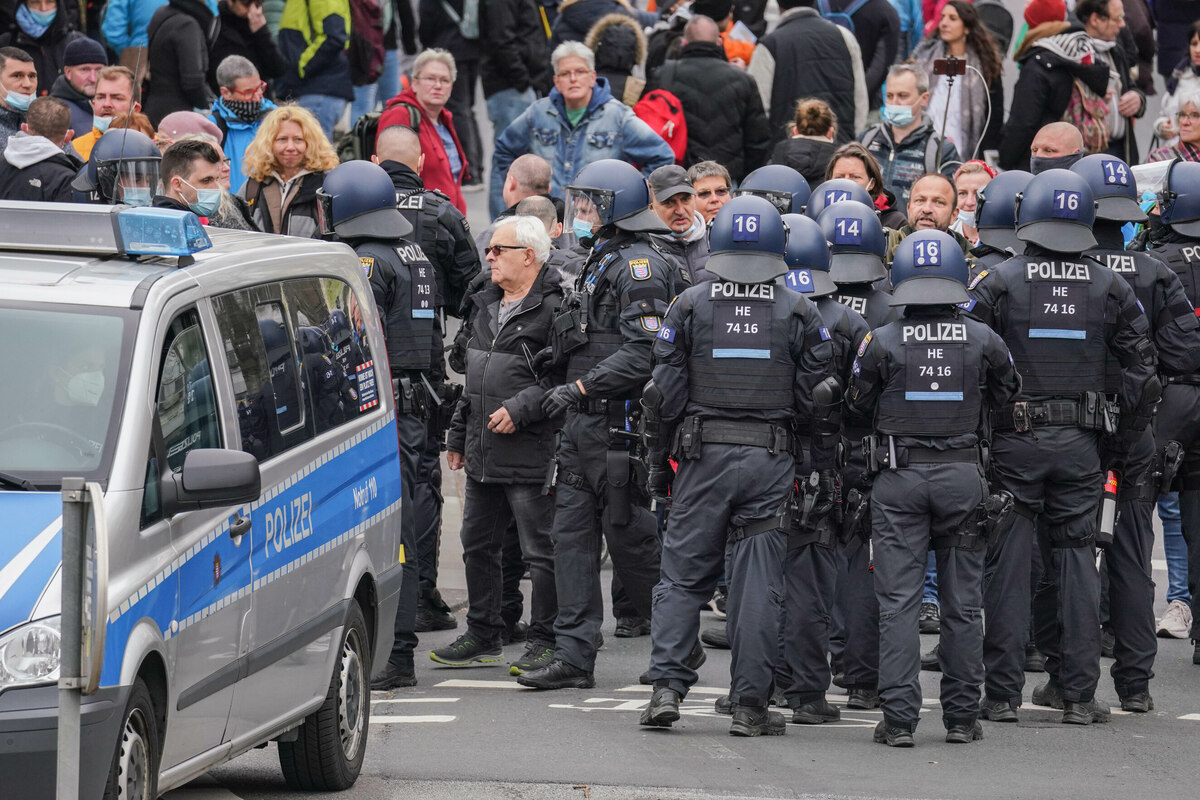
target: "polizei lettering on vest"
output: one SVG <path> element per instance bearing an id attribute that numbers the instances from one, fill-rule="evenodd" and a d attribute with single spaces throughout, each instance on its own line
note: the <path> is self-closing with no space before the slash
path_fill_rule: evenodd
<path id="1" fill-rule="evenodd" d="M 1128 255 L 1111 253 L 1106 255 L 1106 264 L 1110 270 L 1118 273 L 1131 274 L 1137 273 L 1137 268 L 1134 256 Z"/>
<path id="2" fill-rule="evenodd" d="M 396 253 L 407 263 L 427 261 L 425 254 L 419 245 L 415 244 L 405 244 L 395 248 Z"/>
<path id="3" fill-rule="evenodd" d="M 1027 280 L 1039 279 L 1048 280 L 1091 281 L 1088 264 L 1054 261 L 1046 262 L 1028 262 L 1026 268 Z"/>
<path id="4" fill-rule="evenodd" d="M 711 285 L 711 291 L 710 298 L 745 299 L 751 299 L 774 300 L 774 284 L 741 284 L 730 282 L 722 282 L 714 281 Z"/>
<path id="5" fill-rule="evenodd" d="M 1180 253 L 1187 262 L 1192 263 L 1200 260 L 1200 247 L 1194 246 L 1189 246 L 1180 248 Z"/>
<path id="6" fill-rule="evenodd" d="M 967 326 L 962 323 L 941 323 L 925 323 L 902 326 L 902 341 L 907 342 L 911 340 L 918 342 L 967 342 Z"/>

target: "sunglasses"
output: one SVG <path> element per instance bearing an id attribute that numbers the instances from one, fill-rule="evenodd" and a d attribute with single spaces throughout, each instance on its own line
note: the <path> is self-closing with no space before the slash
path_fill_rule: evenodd
<path id="1" fill-rule="evenodd" d="M 696 196 L 700 199 L 706 199 L 710 196 L 714 195 L 719 198 L 726 197 L 730 194 L 730 190 L 727 188 L 723 188 L 719 189 L 709 190 L 698 192 Z"/>
<path id="2" fill-rule="evenodd" d="M 528 248 L 522 246 L 510 245 L 491 245 L 485 249 L 485 254 L 497 258 L 500 256 L 502 250 L 524 250 Z"/>

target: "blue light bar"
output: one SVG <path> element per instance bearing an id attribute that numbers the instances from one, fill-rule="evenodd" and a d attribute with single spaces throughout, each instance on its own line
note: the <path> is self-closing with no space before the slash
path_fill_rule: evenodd
<path id="1" fill-rule="evenodd" d="M 117 215 L 122 252 L 132 255 L 189 256 L 213 246 L 195 214 L 189 211 L 163 208 L 139 207 L 120 210 Z"/>

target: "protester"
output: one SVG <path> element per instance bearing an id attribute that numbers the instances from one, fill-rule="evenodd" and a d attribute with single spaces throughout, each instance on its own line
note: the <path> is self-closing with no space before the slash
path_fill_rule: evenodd
<path id="1" fill-rule="evenodd" d="M 611 93 L 629 107 L 634 106 L 648 88 L 644 78 L 634 76 L 633 71 L 645 66 L 647 45 L 645 35 L 635 20 L 627 15 L 613 13 L 601 18 L 591 27 L 583 43 L 595 53 L 596 71 L 598 76 L 607 79 Z"/>
<path id="2" fill-rule="evenodd" d="M 213 147 L 221 161 L 218 167 L 218 184 L 221 190 L 220 202 L 216 211 L 208 216 L 208 225 L 215 227 L 259 232 L 259 228 L 254 221 L 250 206 L 241 196 L 230 192 L 230 160 L 226 155 L 221 145 L 210 133 L 187 133 L 181 135 L 176 141 L 203 141 Z"/>
<path id="3" fill-rule="evenodd" d="M 1189 161 L 1200 161 L 1200 83 L 1186 93 L 1177 92 L 1175 96 L 1175 104 L 1178 108 L 1172 128 L 1177 134 L 1174 145 L 1156 149 L 1149 154 L 1147 161 L 1152 162 L 1169 160 L 1179 158 Z"/>
<path id="4" fill-rule="evenodd" d="M 853 142 L 840 147 L 831 157 L 823 180 L 840 179 L 849 179 L 864 187 L 870 195 L 875 208 L 879 211 L 881 223 L 887 228 L 898 229 L 908 223 L 904 213 L 898 208 L 895 195 L 884 186 L 881 169 L 873 154 L 859 143 Z"/>
<path id="5" fill-rule="evenodd" d="M 207 78 L 209 86 L 214 92 L 219 92 L 221 88 L 218 71 L 219 65 L 232 56 L 240 56 L 250 61 L 261 78 L 270 81 L 280 78 L 287 70 L 288 64 L 279 50 L 268 26 L 263 10 L 263 0 L 223 0 L 219 4 L 219 31 L 209 53 Z"/>
<path id="6" fill-rule="evenodd" d="M 76 137 L 71 141 L 71 146 L 82 160 L 87 160 L 95 143 L 111 126 L 114 119 L 119 115 L 136 113 L 141 111 L 140 96 L 135 85 L 134 72 L 122 66 L 109 66 L 99 71 L 95 93 L 92 99 L 92 120 L 86 132 L 76 131 Z"/>
<path id="7" fill-rule="evenodd" d="M 801 173 L 812 187 L 826 180 L 825 173 L 836 148 L 834 144 L 837 132 L 837 119 L 829 105 L 823 101 L 815 98 L 799 100 L 796 107 L 794 131 L 788 139 L 776 145 L 769 159 L 769 163 L 789 166 Z"/>
<path id="8" fill-rule="evenodd" d="M 71 184 L 82 163 L 62 150 L 73 134 L 70 126 L 70 110 L 64 102 L 55 98 L 41 97 L 32 102 L 19 132 L 9 138 L 0 163 L 0 199 L 45 202 L 72 202 L 74 193 Z"/>
<path id="9" fill-rule="evenodd" d="M 1176 118 L 1179 114 L 1181 98 L 1191 95 L 1200 89 L 1200 21 L 1196 21 L 1188 31 L 1188 44 L 1187 55 L 1175 67 L 1167 80 L 1166 91 L 1162 100 L 1160 116 L 1155 121 L 1154 131 L 1163 147 L 1170 147 L 1174 145 L 1179 134 Z"/>
<path id="10" fill-rule="evenodd" d="M 32 58 L 23 50 L 12 47 L 0 47 L 0 88 L 5 94 L 0 100 L 0 150 L 6 146 L 9 137 L 17 133 L 25 119 L 26 111 L 34 98 L 38 80 L 36 69 Z"/>
<path id="11" fill-rule="evenodd" d="M 155 142 L 164 153 L 171 146 L 185 136 L 191 134 L 203 134 L 209 137 L 219 145 L 223 139 L 223 135 L 217 125 L 203 115 L 193 111 L 176 111 L 163 118 L 158 127 L 155 137 Z"/>
<path id="12" fill-rule="evenodd" d="M 487 115 L 493 126 L 493 140 L 498 139 L 511 122 L 535 101 L 539 95 L 548 92 L 551 82 L 545 33 L 539 0 L 493 0 L 480 3 L 481 69 L 481 84 L 487 107 Z"/>
<path id="13" fill-rule="evenodd" d="M 155 13 L 148 28 L 150 85 L 144 106 L 146 114 L 155 127 L 169 113 L 181 110 L 208 109 L 215 97 L 207 84 L 209 53 L 219 29 L 219 23 L 213 11 L 201 0 L 171 0 Z"/>
<path id="14" fill-rule="evenodd" d="M 354 96 L 349 59 L 346 52 L 350 34 L 350 0 L 287 0 L 278 29 L 278 48 L 289 67 L 276 83 L 276 95 L 281 98 L 290 98 L 315 116 L 326 138 L 332 140 L 335 126 Z"/>
<path id="15" fill-rule="evenodd" d="M 338 165 L 337 156 L 314 115 L 301 106 L 281 106 L 268 114 L 246 152 L 244 166 L 248 179 L 239 192 L 250 205 L 255 224 L 265 232 L 312 238 L 319 238 L 316 191 L 323 185 L 324 173 Z"/>
<path id="16" fill-rule="evenodd" d="M 696 208 L 696 192 L 686 170 L 676 165 L 667 165 L 656 170 L 650 175 L 649 182 L 652 195 L 652 207 L 656 215 L 669 229 L 668 233 L 650 235 L 662 250 L 674 257 L 677 263 L 686 270 L 691 284 L 697 284 L 706 280 L 711 280 L 713 276 L 704 269 L 709 253 L 706 222 L 702 214 Z"/>
<path id="17" fill-rule="evenodd" d="M 972 160 L 960 167 L 953 176 L 957 195 L 957 217 L 950 229 L 954 233 L 960 234 L 974 245 L 978 244 L 979 235 L 975 225 L 975 214 L 977 206 L 977 193 L 996 176 L 995 170 L 982 161 Z"/>
<path id="18" fill-rule="evenodd" d="M 68 44 L 64 53 L 63 73 L 54 82 L 49 94 L 66 102 L 71 113 L 71 128 L 81 134 L 90 131 L 92 127 L 92 100 L 95 94 L 100 71 L 107 65 L 107 55 L 99 42 L 81 36 Z"/>
<path id="19" fill-rule="evenodd" d="M 13 23 L 9 29 L 0 34 L 0 47 L 14 46 L 24 51 L 31 57 L 38 76 L 36 94 L 40 96 L 49 93 L 64 64 L 65 50 L 69 43 L 83 36 L 74 26 L 66 12 L 60 13 L 57 0 L 23 0 L 17 5 Z"/>
<path id="20" fill-rule="evenodd" d="M 264 97 L 266 87 L 253 63 L 242 56 L 232 55 L 225 58 L 217 67 L 217 80 L 220 96 L 213 105 L 209 119 L 222 131 L 224 137 L 221 143 L 231 162 L 230 182 L 236 192 L 244 181 L 243 161 L 245 152 L 265 117 L 276 105 Z"/>
<path id="21" fill-rule="evenodd" d="M 479 82 L 481 52 L 478 34 L 478 19 L 476 15 L 473 31 L 471 13 L 467 11 L 469 5 L 466 0 L 419 0 L 419 36 L 425 50 L 438 49 L 448 52 L 454 59 L 453 83 L 445 106 L 452 115 L 453 125 L 467 162 L 475 168 L 464 173 L 462 183 L 466 187 L 482 186 L 483 154 L 478 127 L 475 118 L 474 101 Z"/>

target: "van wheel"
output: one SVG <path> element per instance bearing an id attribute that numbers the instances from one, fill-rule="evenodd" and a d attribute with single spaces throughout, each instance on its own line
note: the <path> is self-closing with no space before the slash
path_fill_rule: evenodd
<path id="1" fill-rule="evenodd" d="M 135 683 L 126 709 L 104 794 L 105 800 L 154 800 L 158 797 L 157 787 L 160 755 L 160 740 L 157 721 L 150 693 L 143 680 L 139 677 Z"/>
<path id="2" fill-rule="evenodd" d="M 286 782 L 290 788 L 304 790 L 337 791 L 353 786 L 360 772 L 364 756 L 370 713 L 369 673 L 371 658 L 369 639 L 363 614 L 357 603 L 352 601 L 326 699 L 322 706 L 306 718 L 295 741 L 279 743 L 279 759 Z"/>

